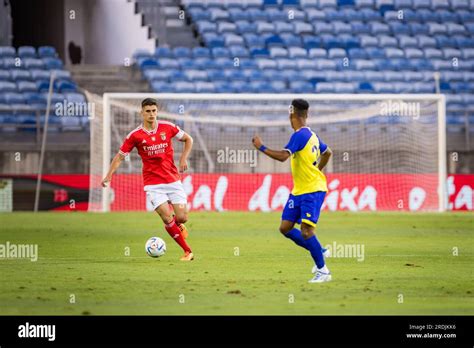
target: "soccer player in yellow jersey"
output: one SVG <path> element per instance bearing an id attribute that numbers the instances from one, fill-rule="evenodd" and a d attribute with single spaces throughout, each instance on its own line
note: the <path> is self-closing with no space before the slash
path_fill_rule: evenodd
<path id="1" fill-rule="evenodd" d="M 257 134 L 252 140 L 255 147 L 273 159 L 284 162 L 291 156 L 291 169 L 293 180 L 293 189 L 283 210 L 280 231 L 283 235 L 309 251 L 315 263 L 312 271 L 316 275 L 308 282 L 315 283 L 331 281 L 331 274 L 325 263 L 323 252 L 325 251 L 316 237 L 315 232 L 321 209 L 327 190 L 326 178 L 322 171 L 328 162 L 332 154 L 330 148 L 324 143 L 319 138 L 307 125 L 308 112 L 309 106 L 308 102 L 302 99 L 294 99 L 290 107 L 290 122 L 294 131 L 288 143 L 283 150 L 272 150 L 263 145 L 261 138 Z M 294 227 L 295 223 L 301 224 L 301 231 Z"/>

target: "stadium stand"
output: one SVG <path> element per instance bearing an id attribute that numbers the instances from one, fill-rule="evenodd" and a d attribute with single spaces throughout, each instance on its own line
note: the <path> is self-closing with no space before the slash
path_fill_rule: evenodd
<path id="1" fill-rule="evenodd" d="M 474 91 L 474 2 L 459 0 L 337 0 L 267 0 L 219 1 L 183 0 L 183 4 L 202 46 L 190 49 L 186 47 L 159 47 L 153 52 L 136 51 L 134 59 L 154 92 L 244 93 L 436 93 L 435 72 L 440 72 L 440 92 L 447 94 L 448 124 L 459 124 L 466 114 L 473 115 L 472 95 Z"/>
<path id="2" fill-rule="evenodd" d="M 38 120 L 43 121 L 47 103 L 51 72 L 55 70 L 55 76 L 51 106 L 51 115 L 55 115 L 55 107 L 58 102 L 62 106 L 72 102 L 81 105 L 76 103 L 86 103 L 85 96 L 79 92 L 76 83 L 72 80 L 70 72 L 64 69 L 63 62 L 59 59 L 55 48 L 50 46 L 42 46 L 37 49 L 30 46 L 24 46 L 16 48 L 9 46 L 0 46 L 0 122 L 7 126 L 0 129 L 4 132 L 13 132 L 19 130 L 35 130 Z M 74 115 L 68 113 L 67 117 L 50 117 L 51 131 L 66 130 L 85 130 L 89 122 L 88 115 L 82 112 Z"/>

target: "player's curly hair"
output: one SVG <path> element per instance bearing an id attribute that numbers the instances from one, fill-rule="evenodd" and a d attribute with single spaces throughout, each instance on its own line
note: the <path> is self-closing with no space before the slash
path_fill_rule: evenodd
<path id="1" fill-rule="evenodd" d="M 309 108 L 309 104 L 306 100 L 302 99 L 294 99 L 291 104 L 292 108 L 294 112 L 298 117 L 302 117 L 305 118 L 307 117 L 307 113 Z"/>

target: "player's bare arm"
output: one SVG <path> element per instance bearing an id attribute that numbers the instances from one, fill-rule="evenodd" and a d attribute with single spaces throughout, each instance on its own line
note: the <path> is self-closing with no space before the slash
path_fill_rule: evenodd
<path id="1" fill-rule="evenodd" d="M 186 171 L 187 171 L 188 167 L 187 160 L 192 149 L 193 143 L 193 139 L 190 135 L 185 132 L 183 136 L 179 141 L 184 142 L 184 148 L 181 156 L 179 162 L 179 171 L 182 173 Z"/>
<path id="2" fill-rule="evenodd" d="M 291 155 L 289 151 L 283 150 L 273 150 L 268 148 L 264 146 L 263 145 L 261 138 L 257 135 L 252 138 L 252 142 L 256 149 L 260 150 L 262 152 L 271 158 L 277 160 L 281 162 L 285 162 Z"/>
<path id="3" fill-rule="evenodd" d="M 115 171 L 117 170 L 122 162 L 125 158 L 126 157 L 119 153 L 117 153 L 112 161 L 108 172 L 106 176 L 102 181 L 102 187 L 107 187 L 109 184 Z"/>
<path id="4" fill-rule="evenodd" d="M 327 164 L 332 155 L 332 152 L 330 148 L 328 146 L 327 148 L 324 152 L 320 154 L 320 160 L 318 164 L 318 168 L 319 170 L 323 170 L 323 169 Z"/>

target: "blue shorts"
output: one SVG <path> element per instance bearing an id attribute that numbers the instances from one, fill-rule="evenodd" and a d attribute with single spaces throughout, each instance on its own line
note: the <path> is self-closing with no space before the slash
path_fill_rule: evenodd
<path id="1" fill-rule="evenodd" d="M 326 193 L 322 191 L 310 193 L 294 196 L 291 193 L 282 213 L 282 220 L 286 220 L 300 224 L 303 222 L 312 226 L 316 226 L 319 218 L 320 212 Z"/>

